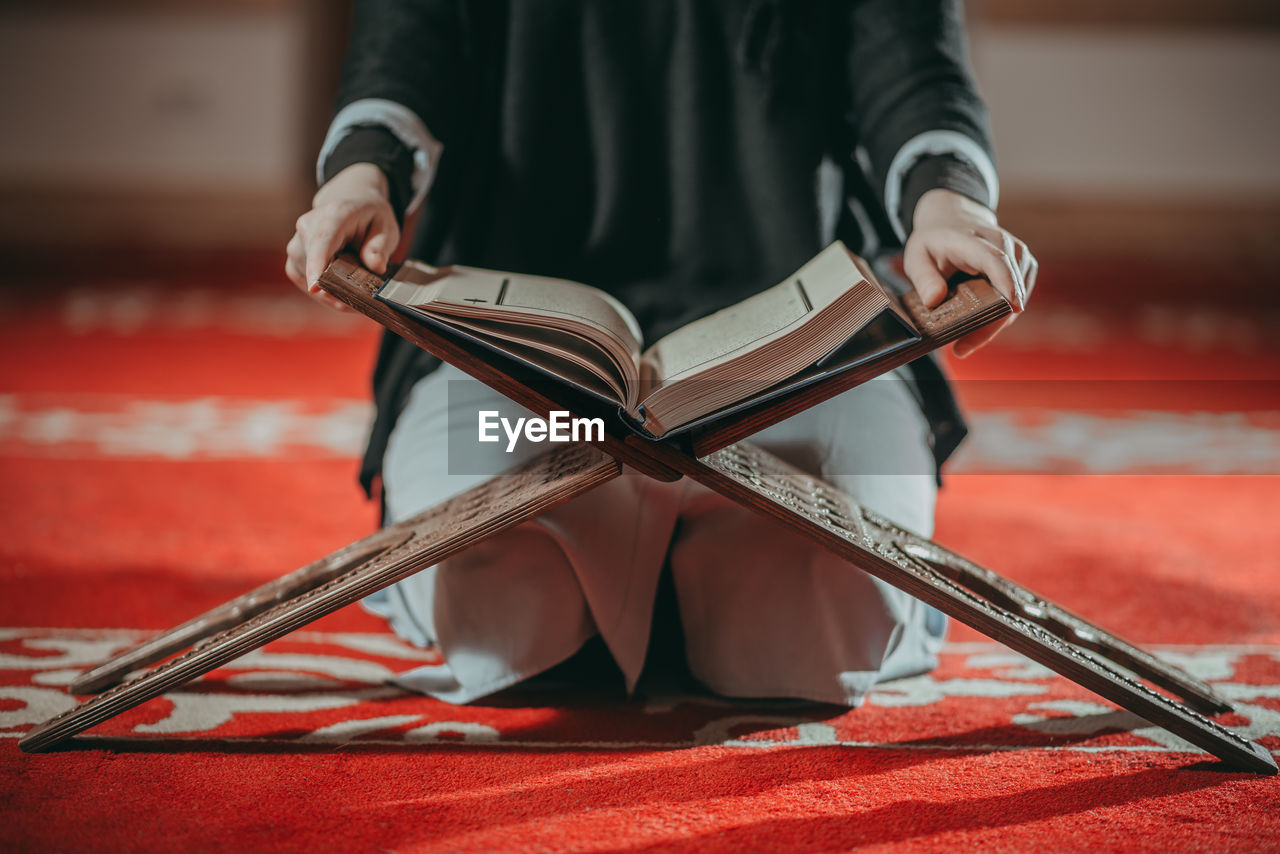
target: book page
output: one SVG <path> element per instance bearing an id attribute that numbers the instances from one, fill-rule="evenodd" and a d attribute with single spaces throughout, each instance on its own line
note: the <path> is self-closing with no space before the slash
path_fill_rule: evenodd
<path id="1" fill-rule="evenodd" d="M 633 315 L 615 298 L 601 290 L 565 280 L 523 275 L 459 266 L 438 269 L 409 260 L 383 288 L 381 296 L 404 305 L 447 314 L 519 322 L 522 316 L 552 321 L 549 325 L 585 325 L 603 332 L 638 356 L 641 345 L 641 330 Z"/>
<path id="2" fill-rule="evenodd" d="M 535 367 L 578 388 L 613 404 L 620 404 L 623 399 L 623 392 L 614 382 L 603 380 L 594 367 L 585 367 L 574 360 L 563 356 L 563 351 L 528 345 L 516 339 L 490 339 L 487 343 L 496 350 Z"/>
<path id="3" fill-rule="evenodd" d="M 520 345 L 517 355 L 540 366 L 543 362 L 532 354 L 541 353 L 554 357 L 553 365 L 575 365 L 597 376 L 612 390 L 611 399 L 621 403 L 627 399 L 627 377 L 624 371 L 610 360 L 600 360 L 600 348 L 590 340 L 567 330 L 526 323 L 513 324 L 486 320 L 456 318 L 449 323 L 485 339 L 501 349 L 511 350 L 511 345 Z M 579 372 L 575 371 L 573 376 L 577 377 Z M 555 371 L 547 364 L 548 370 Z"/>
<path id="4" fill-rule="evenodd" d="M 569 281 L 458 266 L 438 268 L 407 260 L 379 292 L 378 297 L 456 327 L 464 327 L 493 343 L 513 342 L 552 354 L 557 365 L 575 364 L 575 374 L 585 368 L 610 386 L 617 401 L 625 407 L 635 407 L 639 393 L 640 327 L 632 314 L 616 298 L 595 288 Z M 565 379 L 583 384 L 566 375 Z"/>
<path id="5" fill-rule="evenodd" d="M 832 305 L 865 277 L 842 244 L 835 243 L 814 258 L 789 279 L 734 305 L 682 327 L 659 340 L 644 355 L 654 377 L 664 383 L 713 367 L 737 353 L 754 348 L 774 339 Z"/>
<path id="6" fill-rule="evenodd" d="M 766 339 L 805 318 L 812 309 L 802 287 L 793 280 L 755 295 L 742 302 L 700 319 L 669 334 L 657 342 L 645 355 L 645 361 L 651 364 L 655 378 L 667 382 L 711 364 L 724 357 Z"/>

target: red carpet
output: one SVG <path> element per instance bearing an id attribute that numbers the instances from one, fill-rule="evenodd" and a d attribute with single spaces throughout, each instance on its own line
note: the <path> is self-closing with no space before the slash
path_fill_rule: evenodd
<path id="1" fill-rule="evenodd" d="M 649 684 L 637 699 L 552 680 L 466 708 L 407 695 L 383 684 L 388 675 L 433 655 L 401 645 L 367 614 L 350 608 L 205 679 L 94 729 L 64 751 L 30 757 L 16 751 L 17 736 L 70 702 L 63 688 L 73 675 L 148 631 L 164 628 L 369 531 L 376 517 L 353 484 L 353 459 L 368 417 L 363 393 L 375 338 L 363 321 L 314 310 L 279 281 L 275 260 L 245 259 L 248 281 L 225 292 L 199 262 L 137 264 L 128 277 L 86 277 L 82 271 L 15 273 L 0 294 L 0 481 L 0 849 L 19 851 L 388 850 L 392 851 L 896 849 L 1280 851 L 1280 779 L 1227 772 L 1215 761 L 962 627 L 954 627 L 941 668 L 929 676 L 885 685 L 859 710 L 791 703 L 729 702 Z M 979 433 L 946 482 L 937 538 L 1193 670 L 1238 706 L 1221 720 L 1280 752 L 1280 541 L 1275 528 L 1280 470 L 1278 308 L 1249 269 L 1215 281 L 1215 306 L 1201 305 L 1190 286 L 1205 272 L 1082 262 L 1047 267 L 1034 310 L 998 346 L 956 366 Z"/>

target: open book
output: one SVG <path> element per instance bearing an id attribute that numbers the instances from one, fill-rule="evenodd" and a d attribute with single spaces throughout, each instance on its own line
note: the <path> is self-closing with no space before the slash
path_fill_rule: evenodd
<path id="1" fill-rule="evenodd" d="M 604 291 L 575 282 L 458 266 L 437 268 L 407 260 L 378 292 L 378 298 L 403 312 L 509 356 L 597 398 L 617 406 L 630 426 L 652 437 L 667 436 L 908 347 L 922 337 L 896 295 L 876 280 L 867 263 L 836 241 L 779 284 L 682 327 L 645 347 L 637 321 L 625 306 Z M 989 317 L 967 316 L 969 323 L 984 322 L 1009 310 L 997 294 L 978 312 Z"/>

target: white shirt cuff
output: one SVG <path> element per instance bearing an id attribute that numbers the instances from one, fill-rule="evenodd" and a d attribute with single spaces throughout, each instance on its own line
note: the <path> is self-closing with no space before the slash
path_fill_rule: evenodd
<path id="1" fill-rule="evenodd" d="M 990 208 L 996 209 L 999 193 L 999 181 L 991 158 L 983 148 L 970 137 L 953 130 L 931 130 L 917 135 L 904 144 L 891 161 L 887 176 L 884 195 L 885 207 L 890 222 L 899 239 L 905 243 L 906 234 L 899 220 L 898 212 L 905 178 L 910 169 L 923 157 L 935 155 L 951 155 L 968 163 L 979 172 L 987 188 Z"/>
<path id="2" fill-rule="evenodd" d="M 434 178 L 435 168 L 443 147 L 414 112 L 403 105 L 387 99 L 370 98 L 355 101 L 340 110 L 331 123 L 317 160 L 317 181 L 322 183 L 324 179 L 324 163 L 340 142 L 356 128 L 368 126 L 384 127 L 412 152 L 414 166 L 411 182 L 412 196 L 404 214 L 412 214 L 422 203 Z"/>

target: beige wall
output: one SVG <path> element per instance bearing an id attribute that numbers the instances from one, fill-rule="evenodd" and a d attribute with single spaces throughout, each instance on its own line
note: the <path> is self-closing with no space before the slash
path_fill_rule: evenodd
<path id="1" fill-rule="evenodd" d="M 1280 198 L 1280 99 L 1275 87 L 1280 79 L 1280 32 L 1153 30 L 1104 31 L 1092 28 L 979 25 L 972 29 L 973 64 L 982 90 L 991 108 L 1001 177 L 1011 195 L 1059 194 L 1173 198 Z"/>
<path id="2" fill-rule="evenodd" d="M 971 28 L 975 73 L 991 109 L 1002 192 L 1001 219 L 1043 254 L 1112 253 L 1164 256 L 1183 255 L 1280 261 L 1280 110 L 1272 87 L 1280 77 L 1280 28 L 1060 25 L 977 22 Z"/>
<path id="3" fill-rule="evenodd" d="M 294 14 L 278 6 L 261 11 L 239 10 L 217 14 L 91 13 L 53 16 L 7 15 L 0 29 L 0 100 L 10 121 L 0 140 L 0 181 L 179 190 L 261 190 L 293 185 L 297 177 L 302 81 L 302 33 Z"/>
<path id="4" fill-rule="evenodd" d="M 228 4 L 125 5 L 123 9 L 99 5 L 0 9 L 0 110 L 6 118 L 0 148 L 0 240 L 23 243 L 275 245 L 310 193 L 307 152 L 316 146 L 306 119 L 320 88 L 308 80 L 310 18 L 305 2 L 241 2 Z"/>

